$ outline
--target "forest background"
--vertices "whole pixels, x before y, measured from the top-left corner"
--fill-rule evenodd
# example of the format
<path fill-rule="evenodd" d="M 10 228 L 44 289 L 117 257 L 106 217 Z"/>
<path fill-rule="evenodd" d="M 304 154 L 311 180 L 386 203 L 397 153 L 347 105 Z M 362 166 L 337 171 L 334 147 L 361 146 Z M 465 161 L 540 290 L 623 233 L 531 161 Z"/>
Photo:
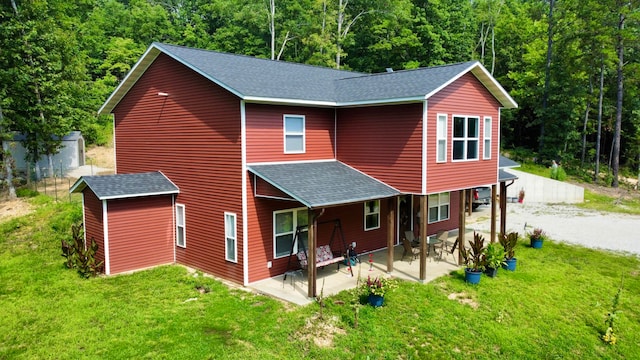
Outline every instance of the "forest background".
<path fill-rule="evenodd" d="M 15 130 L 28 135 L 26 144 L 33 159 L 55 152 L 61 143 L 50 135 L 62 136 L 73 130 L 81 130 L 89 144 L 107 144 L 112 120 L 109 116 L 98 117 L 96 112 L 150 44 L 155 41 L 285 61 L 367 72 L 382 72 L 391 67 L 395 71 L 478 59 L 520 105 L 518 109 L 502 111 L 501 145 L 514 159 L 549 164 L 556 159 L 566 170 L 617 187 L 620 173 L 640 177 L 640 0 L 226 0 L 30 0 L 0 0 L 0 137 L 8 139 Z M 3 148 L 3 174 L 9 175 L 10 151 Z"/>

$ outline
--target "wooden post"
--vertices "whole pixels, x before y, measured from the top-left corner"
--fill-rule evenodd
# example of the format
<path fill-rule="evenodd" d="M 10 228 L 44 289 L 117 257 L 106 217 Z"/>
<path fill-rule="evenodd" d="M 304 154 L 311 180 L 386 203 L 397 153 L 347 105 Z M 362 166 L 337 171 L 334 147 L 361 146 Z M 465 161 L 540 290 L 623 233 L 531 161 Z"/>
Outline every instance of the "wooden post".
<path fill-rule="evenodd" d="M 308 247 L 307 251 L 308 271 L 308 297 L 313 299 L 316 295 L 316 281 L 317 277 L 316 258 L 316 244 L 317 240 L 316 239 L 317 235 L 316 231 L 317 227 L 317 219 L 313 211 L 309 210 L 308 217 L 311 221 L 308 227 Z"/>
<path fill-rule="evenodd" d="M 491 227 L 490 242 L 495 242 L 496 240 L 496 211 L 497 189 L 497 185 L 493 184 L 491 188 L 491 192 L 492 196 L 491 201 Z"/>
<path fill-rule="evenodd" d="M 388 227 L 387 236 L 387 273 L 393 272 L 394 251 L 395 235 L 395 220 L 396 198 L 390 198 L 388 202 L 389 209 L 387 219 L 387 229 Z"/>
<path fill-rule="evenodd" d="M 467 196 L 466 200 L 466 204 L 468 204 L 468 216 L 470 216 L 472 215 L 473 207 L 473 189 L 469 189 L 465 191 Z"/>
<path fill-rule="evenodd" d="M 420 214 L 421 214 L 419 227 L 420 231 L 420 268 L 419 279 L 422 281 L 426 280 L 426 271 L 427 249 L 428 246 L 427 241 L 427 226 L 428 218 L 427 199 L 427 195 L 421 195 L 420 200 Z"/>
<path fill-rule="evenodd" d="M 500 208 L 501 212 L 500 225 L 500 233 L 505 235 L 506 231 L 506 221 L 507 199 L 507 187 L 505 182 L 501 182 L 500 185 Z"/>
<path fill-rule="evenodd" d="M 459 265 L 462 265 L 464 262 L 460 249 L 466 245 L 465 235 L 466 221 L 465 198 L 466 200 L 466 190 L 462 189 L 464 190 L 460 190 L 459 203 L 459 219 L 458 242 L 458 257 Z"/>

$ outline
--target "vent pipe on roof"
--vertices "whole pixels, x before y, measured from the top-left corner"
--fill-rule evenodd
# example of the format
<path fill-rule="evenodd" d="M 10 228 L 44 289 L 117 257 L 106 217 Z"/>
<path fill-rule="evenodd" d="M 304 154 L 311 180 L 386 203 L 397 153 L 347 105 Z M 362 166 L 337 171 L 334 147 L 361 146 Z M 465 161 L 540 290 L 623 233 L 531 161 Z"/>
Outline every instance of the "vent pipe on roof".
<path fill-rule="evenodd" d="M 165 97 L 169 96 L 169 94 L 165 92 L 158 92 L 158 94 L 156 95 Z"/>
<path fill-rule="evenodd" d="M 391 67 L 387 68 L 386 67 L 386 72 L 389 73 L 393 72 L 393 68 L 389 68 Z"/>

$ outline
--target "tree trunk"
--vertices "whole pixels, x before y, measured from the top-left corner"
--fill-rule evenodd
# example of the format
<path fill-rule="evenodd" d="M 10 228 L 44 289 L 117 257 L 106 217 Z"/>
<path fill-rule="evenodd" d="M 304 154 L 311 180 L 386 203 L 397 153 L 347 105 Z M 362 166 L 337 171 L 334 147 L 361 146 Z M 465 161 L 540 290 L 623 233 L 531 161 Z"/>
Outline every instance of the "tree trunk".
<path fill-rule="evenodd" d="M 591 97 L 593 94 L 593 85 L 591 76 L 589 76 L 589 95 L 587 98 L 586 106 L 583 125 L 582 136 L 582 140 L 581 163 L 581 168 L 583 168 L 585 162 L 586 144 L 587 128 L 590 110 L 591 102 Z"/>
<path fill-rule="evenodd" d="M 271 41 L 271 60 L 275 60 L 275 0 L 270 0 L 269 3 L 269 10 Z"/>
<path fill-rule="evenodd" d="M 3 139 L 1 137 L 0 140 L 2 143 L 3 156 L 4 166 L 5 178 L 7 182 L 8 192 L 9 199 L 13 199 L 17 198 L 16 191 L 13 182 L 12 156 L 10 151 L 8 142 L 2 141 Z M 0 105 L 0 137 L 4 135 L 5 131 L 3 125 L 4 118 L 3 115 L 2 108 Z"/>
<path fill-rule="evenodd" d="M 612 187 L 617 188 L 619 184 L 618 178 L 619 168 L 620 146 L 623 98 L 623 86 L 624 78 L 623 73 L 624 59 L 624 44 L 622 31 L 624 31 L 625 15 L 620 12 L 618 25 L 617 44 L 618 61 L 617 70 L 617 92 L 616 115 L 614 133 L 614 138 L 612 154 L 612 174 L 613 176 Z"/>
<path fill-rule="evenodd" d="M 599 175 L 600 167 L 600 160 L 601 140 L 601 136 L 603 104 L 603 97 L 604 75 L 604 55 L 601 59 L 600 80 L 599 89 L 598 112 L 597 129 L 596 152 L 595 166 L 594 177 L 594 183 L 597 183 Z"/>
<path fill-rule="evenodd" d="M 539 152 L 542 152 L 544 145 L 546 114 L 547 105 L 550 82 L 550 67 L 552 56 L 553 34 L 553 18 L 554 0 L 550 0 L 549 8 L 548 23 L 548 40 L 547 53 L 545 67 L 545 78 L 543 98 L 543 102 L 542 106 L 543 112 L 541 122 L 540 134 L 539 143 Z"/>

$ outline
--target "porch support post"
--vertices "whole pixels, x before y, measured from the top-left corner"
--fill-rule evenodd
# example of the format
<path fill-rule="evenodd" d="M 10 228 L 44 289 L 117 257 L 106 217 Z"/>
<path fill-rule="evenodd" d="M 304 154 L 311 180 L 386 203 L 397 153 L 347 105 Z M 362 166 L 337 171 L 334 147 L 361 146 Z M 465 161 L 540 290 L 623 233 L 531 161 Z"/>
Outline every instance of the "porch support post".
<path fill-rule="evenodd" d="M 387 273 L 393 272 L 394 249 L 395 231 L 395 216 L 396 202 L 396 198 L 389 198 L 388 205 L 389 209 L 387 219 L 387 229 L 388 227 L 387 236 Z"/>
<path fill-rule="evenodd" d="M 427 226 L 428 218 L 427 199 L 427 195 L 421 195 L 420 200 L 420 214 L 421 214 L 419 227 L 420 231 L 420 236 L 419 234 L 420 242 L 420 269 L 419 278 L 422 282 L 426 280 L 426 270 L 427 250 L 428 246 L 427 241 Z"/>
<path fill-rule="evenodd" d="M 501 212 L 500 223 L 500 233 L 502 234 L 506 234 L 506 223 L 507 193 L 507 189 L 506 182 L 501 182 L 500 185 L 500 208 Z"/>
<path fill-rule="evenodd" d="M 459 191 L 460 195 L 459 196 L 459 218 L 458 241 L 458 262 L 461 266 L 464 262 L 460 249 L 466 245 L 465 235 L 466 221 L 466 212 L 465 207 L 466 193 L 467 191 L 463 189 Z"/>
<path fill-rule="evenodd" d="M 497 189 L 497 185 L 493 184 L 491 190 L 492 188 L 491 195 L 492 193 L 491 204 L 491 227 L 490 242 L 495 242 L 496 240 L 496 211 Z"/>
<path fill-rule="evenodd" d="M 472 203 L 473 205 L 473 189 L 467 189 L 466 194 L 467 198 L 466 199 L 466 204 L 468 204 L 469 205 L 468 210 L 468 216 L 471 216 L 472 214 L 473 208 Z"/>
<path fill-rule="evenodd" d="M 308 217 L 311 221 L 308 227 L 308 247 L 307 251 L 308 271 L 308 297 L 313 299 L 316 295 L 316 286 L 317 272 L 316 261 L 317 223 L 317 218 L 312 210 L 309 210 Z"/>

